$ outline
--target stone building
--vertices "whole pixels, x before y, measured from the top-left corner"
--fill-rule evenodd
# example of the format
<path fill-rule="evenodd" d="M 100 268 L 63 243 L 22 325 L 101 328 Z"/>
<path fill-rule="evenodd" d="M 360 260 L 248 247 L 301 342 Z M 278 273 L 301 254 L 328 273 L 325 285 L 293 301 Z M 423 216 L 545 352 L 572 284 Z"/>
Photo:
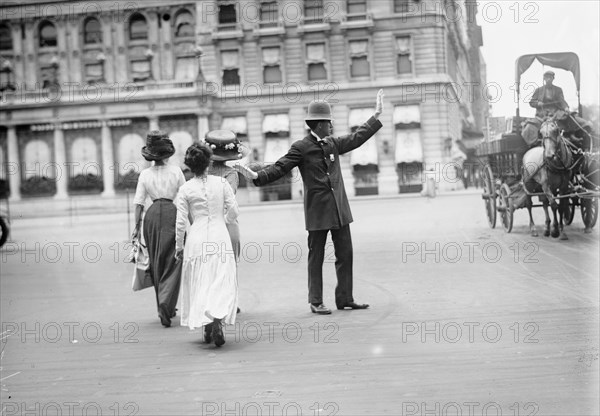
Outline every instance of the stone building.
<path fill-rule="evenodd" d="M 441 190 L 461 188 L 457 169 L 467 156 L 464 149 L 481 137 L 487 108 L 483 98 L 484 88 L 481 31 L 476 22 L 477 4 L 472 0 L 282 0 L 154 1 L 144 2 L 75 2 L 37 1 L 30 4 L 3 3 L 0 7 L 0 164 L 12 198 L 46 197 L 63 198 L 95 192 L 108 197 L 135 187 L 137 173 L 147 165 L 140 154 L 147 130 L 159 128 L 169 131 L 178 151 L 169 163 L 182 165 L 185 148 L 212 128 L 233 129 L 253 151 L 243 163 L 270 163 L 283 155 L 291 143 L 307 134 L 303 118 L 309 100 L 326 98 L 333 106 L 335 131 L 339 134 L 353 130 L 372 114 L 377 89 L 384 88 L 386 109 L 381 117 L 384 127 L 365 145 L 341 158 L 348 195 L 385 194 L 419 191 L 427 175 L 434 174 Z M 241 202 L 301 198 L 302 186 L 298 173 L 293 172 L 273 186 L 258 189 L 243 183 L 238 195 Z"/>

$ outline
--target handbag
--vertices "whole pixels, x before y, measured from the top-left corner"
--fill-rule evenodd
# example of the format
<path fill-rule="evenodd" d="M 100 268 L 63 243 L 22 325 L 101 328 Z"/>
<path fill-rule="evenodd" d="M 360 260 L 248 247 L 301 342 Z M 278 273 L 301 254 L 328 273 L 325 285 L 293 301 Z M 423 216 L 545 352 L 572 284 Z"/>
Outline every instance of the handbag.
<path fill-rule="evenodd" d="M 132 243 L 132 248 L 129 255 L 134 263 L 134 267 L 132 285 L 132 291 L 138 291 L 149 287 L 153 287 L 153 283 L 149 265 L 149 260 L 147 248 L 139 239 L 135 239 Z"/>

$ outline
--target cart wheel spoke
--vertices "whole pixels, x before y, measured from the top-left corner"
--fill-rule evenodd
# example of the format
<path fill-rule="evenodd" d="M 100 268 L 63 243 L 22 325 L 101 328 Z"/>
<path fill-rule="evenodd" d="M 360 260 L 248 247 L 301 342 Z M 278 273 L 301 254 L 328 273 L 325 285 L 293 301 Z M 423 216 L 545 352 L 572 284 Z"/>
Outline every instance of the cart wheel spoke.
<path fill-rule="evenodd" d="M 485 206 L 486 214 L 490 228 L 495 228 L 496 224 L 496 196 L 495 181 L 493 173 L 489 166 L 485 166 L 482 173 L 483 177 L 483 184 L 484 202 Z"/>
<path fill-rule="evenodd" d="M 513 215 L 514 207 L 512 198 L 510 198 L 511 191 L 509 186 L 505 183 L 503 183 L 500 188 L 500 199 L 501 213 L 502 223 L 505 230 L 509 234 L 512 230 L 513 224 Z"/>

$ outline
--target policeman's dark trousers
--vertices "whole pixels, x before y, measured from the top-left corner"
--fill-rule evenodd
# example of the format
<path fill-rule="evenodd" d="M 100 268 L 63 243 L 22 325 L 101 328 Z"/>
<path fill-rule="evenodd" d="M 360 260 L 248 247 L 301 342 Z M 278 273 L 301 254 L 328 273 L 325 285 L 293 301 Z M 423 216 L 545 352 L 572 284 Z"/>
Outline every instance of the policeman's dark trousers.
<path fill-rule="evenodd" d="M 353 279 L 352 262 L 353 264 L 353 250 L 349 224 L 338 229 L 309 231 L 308 234 L 308 245 L 309 249 L 308 260 L 308 273 L 309 303 L 316 304 L 323 303 L 323 267 L 325 251 L 325 246 L 328 233 L 331 232 L 335 256 L 335 264 L 337 279 L 337 285 L 335 291 L 335 297 L 336 305 L 341 306 L 354 301 L 352 293 Z"/>

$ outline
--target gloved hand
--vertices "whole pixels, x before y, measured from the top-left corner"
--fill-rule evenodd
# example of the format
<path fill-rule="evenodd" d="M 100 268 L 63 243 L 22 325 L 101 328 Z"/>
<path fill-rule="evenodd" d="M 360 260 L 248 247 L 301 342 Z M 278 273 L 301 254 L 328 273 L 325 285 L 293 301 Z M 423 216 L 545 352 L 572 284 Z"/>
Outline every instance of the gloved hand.
<path fill-rule="evenodd" d="M 376 101 L 376 107 L 374 117 L 377 119 L 382 112 L 383 110 L 383 98 L 384 96 L 383 89 L 380 89 L 377 94 Z"/>

